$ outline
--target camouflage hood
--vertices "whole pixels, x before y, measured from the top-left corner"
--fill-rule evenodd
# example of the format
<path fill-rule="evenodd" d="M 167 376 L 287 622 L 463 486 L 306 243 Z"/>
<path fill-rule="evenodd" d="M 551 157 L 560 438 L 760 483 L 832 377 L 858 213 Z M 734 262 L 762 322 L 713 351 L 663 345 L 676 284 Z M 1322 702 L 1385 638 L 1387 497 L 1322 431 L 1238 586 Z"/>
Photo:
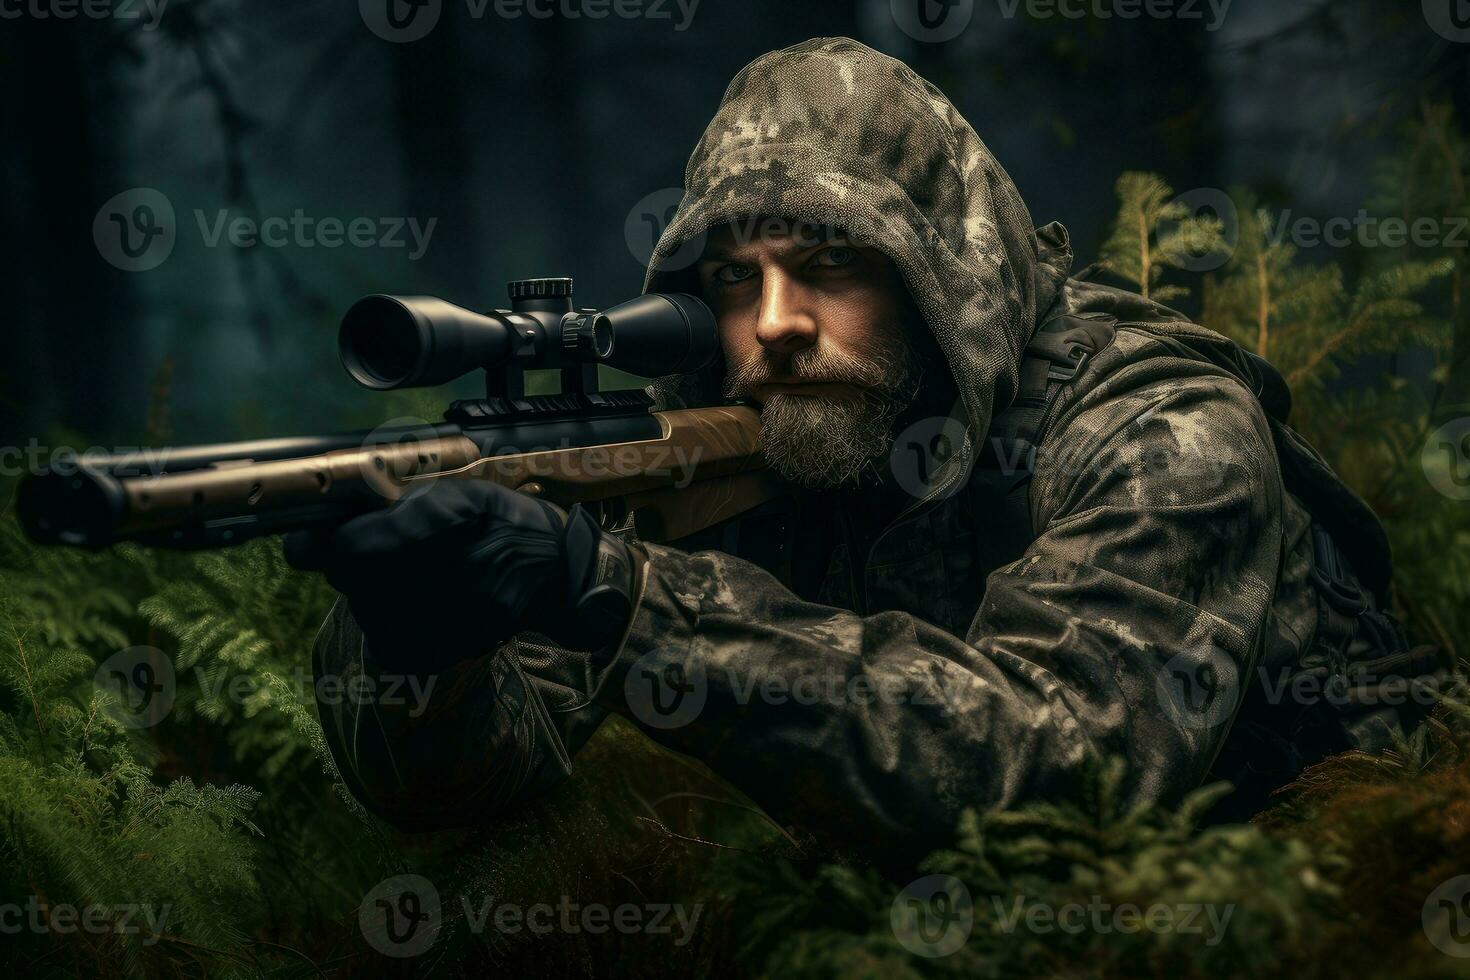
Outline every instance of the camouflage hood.
<path fill-rule="evenodd" d="M 880 248 L 899 266 L 918 308 L 950 365 L 972 433 L 985 433 L 992 415 L 1007 406 L 1016 393 L 1019 362 L 1038 315 L 1052 300 L 1072 261 L 1065 229 L 1053 223 L 1038 236 L 1016 187 L 972 128 L 943 94 L 900 62 L 847 38 L 819 38 L 761 56 L 737 74 L 688 162 L 680 207 L 661 237 L 650 260 L 644 291 L 699 291 L 693 270 L 707 229 L 764 214 L 847 230 L 856 241 Z M 656 379 L 650 390 L 665 405 L 698 405 L 718 401 L 722 363 L 701 375 Z"/>

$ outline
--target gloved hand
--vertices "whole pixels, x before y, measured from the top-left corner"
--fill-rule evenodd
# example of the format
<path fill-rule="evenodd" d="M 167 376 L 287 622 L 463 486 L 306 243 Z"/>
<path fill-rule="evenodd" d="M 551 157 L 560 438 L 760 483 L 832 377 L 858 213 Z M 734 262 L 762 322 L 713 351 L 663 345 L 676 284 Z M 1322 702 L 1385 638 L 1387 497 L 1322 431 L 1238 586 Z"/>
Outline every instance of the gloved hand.
<path fill-rule="evenodd" d="M 370 648 L 415 669 L 434 670 L 490 652 L 499 642 L 524 629 L 534 630 L 571 649 L 595 650 L 620 638 L 630 616 L 635 565 L 625 544 L 603 530 L 579 504 L 567 512 L 550 503 L 485 481 L 444 479 L 426 491 L 383 510 L 356 517 L 339 526 L 292 533 L 285 538 L 286 561 L 298 569 L 323 571 L 328 581 L 345 596 Z"/>

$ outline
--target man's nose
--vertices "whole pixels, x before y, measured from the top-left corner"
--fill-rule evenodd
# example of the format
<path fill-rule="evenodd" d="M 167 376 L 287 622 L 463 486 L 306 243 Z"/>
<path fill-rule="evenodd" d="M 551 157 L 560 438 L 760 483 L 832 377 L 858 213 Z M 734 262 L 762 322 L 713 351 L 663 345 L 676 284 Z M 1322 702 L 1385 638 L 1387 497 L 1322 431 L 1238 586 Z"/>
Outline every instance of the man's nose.
<path fill-rule="evenodd" d="M 758 341 L 768 350 L 788 355 L 814 345 L 817 340 L 817 324 L 809 309 L 802 289 L 787 276 L 779 272 L 764 274 L 761 306 L 756 332 Z"/>

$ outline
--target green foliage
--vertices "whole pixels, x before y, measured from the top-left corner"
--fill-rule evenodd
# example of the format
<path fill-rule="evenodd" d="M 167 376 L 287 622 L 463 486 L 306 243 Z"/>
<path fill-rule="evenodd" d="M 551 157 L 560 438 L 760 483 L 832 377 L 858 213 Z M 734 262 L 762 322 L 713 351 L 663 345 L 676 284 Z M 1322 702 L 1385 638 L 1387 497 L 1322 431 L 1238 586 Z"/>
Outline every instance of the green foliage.
<path fill-rule="evenodd" d="M 660 750 L 629 725 L 610 722 L 581 753 L 582 778 L 472 834 L 403 836 L 378 823 L 347 792 L 325 746 L 307 686 L 310 645 L 332 599 L 325 582 L 286 567 L 275 540 L 212 553 L 166 553 L 122 546 L 99 554 L 31 546 L 7 512 L 0 523 L 0 797 L 1 905 L 37 906 L 37 924 L 0 944 L 0 961 L 31 975 L 296 975 L 318 963 L 382 963 L 358 930 L 357 905 L 378 880 L 411 869 L 438 881 L 448 910 L 494 898 L 527 906 L 567 895 L 617 906 L 633 881 L 648 885 L 652 901 L 688 900 L 711 923 L 717 915 L 700 883 L 706 850 L 764 843 L 776 834 L 765 819 L 706 772 Z M 604 941 L 468 932 L 454 915 L 429 962 L 451 963 L 468 956 L 528 969 L 559 960 L 563 973 L 649 974 L 645 964 Z M 155 725 L 138 729 L 107 684 L 93 681 L 104 660 L 140 644 L 161 649 L 175 669 L 174 707 Z M 666 949 L 669 975 L 709 972 L 719 955 L 721 932 L 701 930 L 689 945 Z M 104 932 L 50 927 L 47 908 L 101 909 L 118 925 L 154 924 L 144 931 Z"/>
<path fill-rule="evenodd" d="M 1341 268 L 1333 262 L 1314 266 L 1298 265 L 1296 248 L 1283 240 L 1273 240 L 1281 230 L 1269 212 L 1257 207 L 1247 192 L 1236 192 L 1239 240 L 1220 277 L 1206 277 L 1201 321 L 1271 361 L 1291 385 L 1299 417 L 1312 421 L 1331 417 L 1335 406 L 1326 390 L 1340 376 L 1341 366 L 1367 356 L 1394 354 L 1413 344 L 1424 344 L 1441 356 L 1448 354 L 1443 321 L 1427 313 L 1419 297 L 1451 272 L 1451 263 L 1444 259 L 1431 262 L 1401 261 L 1368 276 L 1352 291 L 1346 286 Z"/>
<path fill-rule="evenodd" d="M 1028 805 L 1013 811 L 966 812 L 956 848 L 931 855 L 920 870 L 962 881 L 972 900 L 973 925 L 965 944 L 943 957 L 931 957 L 932 946 L 913 951 L 896 942 L 891 910 L 901 898 L 899 887 L 869 871 L 831 866 L 804 877 L 786 863 L 771 884 L 769 872 L 738 879 L 731 885 L 737 903 L 751 903 L 757 910 L 745 926 L 745 949 L 766 951 L 766 970 L 774 975 L 839 976 L 854 970 L 873 976 L 1245 976 L 1287 965 L 1317 915 L 1330 912 L 1335 891 L 1322 870 L 1330 862 L 1299 841 L 1273 838 L 1257 827 L 1232 825 L 1196 831 L 1197 818 L 1229 788 L 1219 785 L 1194 792 L 1177 810 L 1125 805 L 1123 765 L 1117 762 L 1089 764 L 1072 798 Z M 1169 927 L 1143 927 L 1147 914 Z"/>
<path fill-rule="evenodd" d="M 123 590 L 136 578 L 132 569 L 117 562 L 100 562 L 96 556 L 69 549 L 40 550 L 31 548 L 12 519 L 0 523 L 0 602 L 9 623 L 24 619 L 26 632 L 33 632 L 50 645 L 72 648 L 88 642 L 119 647 L 126 645 L 126 634 L 117 621 L 132 612 Z M 122 580 L 109 580 L 97 574 L 101 565 L 120 566 L 113 570 L 125 572 Z"/>
<path fill-rule="evenodd" d="M 274 779 L 288 765 L 308 766 L 312 753 L 296 732 L 290 715 L 275 708 L 287 694 L 269 678 L 292 689 L 296 699 L 306 699 L 310 692 L 310 674 L 303 639 L 313 635 L 331 601 L 331 590 L 320 576 L 300 576 L 289 568 L 276 541 L 256 541 L 235 549 L 188 555 L 188 575 L 161 582 L 156 591 L 138 604 L 138 612 L 159 632 L 173 639 L 177 644 L 176 671 L 191 695 L 180 698 L 176 712 L 181 720 L 196 714 L 229 730 L 236 760 L 257 759 L 260 776 Z"/>
<path fill-rule="evenodd" d="M 1425 103 L 1401 127 L 1399 152 L 1379 161 L 1376 170 L 1378 192 L 1371 206 L 1410 223 L 1428 218 L 1439 231 L 1428 243 L 1406 242 L 1401 251 L 1425 260 L 1440 259 L 1453 264 L 1446 315 L 1449 326 L 1450 350 L 1442 350 L 1432 379 L 1443 388 L 1440 404 L 1445 418 L 1470 408 L 1470 313 L 1470 249 L 1465 242 L 1470 221 L 1470 138 L 1457 127 L 1453 107 L 1447 102 Z"/>
<path fill-rule="evenodd" d="M 815 860 L 704 767 L 665 752 L 629 725 L 612 719 L 578 753 L 578 776 L 514 812 L 470 831 L 406 837 L 380 825 L 347 792 L 325 746 L 307 687 L 309 649 L 332 596 L 320 578 L 293 572 L 270 540 L 215 553 L 171 554 L 124 546 L 99 554 L 31 547 L 6 513 L 0 526 L 0 902 L 34 910 L 38 925 L 4 937 L 0 958 L 22 975 L 292 975 L 385 970 L 358 930 L 357 904 L 385 876 L 412 871 L 435 880 L 447 911 L 488 902 L 682 902 L 701 911 L 693 940 L 682 947 L 650 936 L 476 932 L 453 914 L 432 951 L 409 968 L 453 974 L 484 964 L 511 974 L 634 975 L 1209 977 L 1283 974 L 1440 976 L 1468 963 L 1432 950 L 1419 920 L 1425 895 L 1463 870 L 1470 840 L 1470 692 L 1457 680 L 1432 721 L 1381 758 L 1351 753 L 1322 762 L 1253 825 L 1199 826 L 1224 787 L 1200 789 L 1176 807 L 1130 807 L 1118 762 L 1093 761 L 1068 796 L 1004 811 L 968 810 L 953 848 L 929 856 L 921 871 L 963 883 L 974 902 L 969 939 L 947 957 L 920 956 L 900 942 L 892 914 L 905 886 L 874 869 Z M 1207 277 L 1188 273 L 1225 244 L 1220 221 L 1191 217 L 1159 176 L 1129 172 L 1118 181 L 1119 212 L 1103 254 L 1106 267 L 1156 300 L 1184 299 L 1198 285 L 1202 322 L 1268 357 L 1289 377 L 1297 397 L 1292 420 L 1385 520 L 1396 552 L 1396 598 L 1413 638 L 1465 654 L 1470 633 L 1470 509 L 1430 486 L 1422 453 L 1428 434 L 1452 412 L 1466 352 L 1466 250 L 1380 250 L 1351 278 L 1338 263 L 1309 262 L 1278 234 L 1278 218 L 1238 190 L 1239 235 L 1226 263 Z M 1443 108 L 1427 106 L 1409 126 L 1402 156 L 1383 164 L 1384 209 L 1403 214 L 1465 215 L 1468 143 Z M 150 728 L 127 723 L 114 694 L 93 679 L 109 656 L 133 646 L 158 647 L 175 670 L 173 710 Z M 1189 913 L 1204 931 L 1116 927 L 1124 908 Z M 65 930 L 60 910 L 98 908 L 106 922 L 141 930 Z M 1061 929 L 1050 916 L 1078 907 L 1115 927 Z M 388 413 L 429 416 L 440 393 L 404 396 Z M 1387 366 L 1378 384 L 1346 383 L 1345 374 L 1366 358 Z M 149 414 L 155 437 L 167 433 L 167 412 Z M 167 372 L 154 385 L 166 401 Z"/>
<path fill-rule="evenodd" d="M 1186 203 L 1176 199 L 1173 190 L 1158 175 L 1127 171 L 1117 180 L 1116 189 L 1121 205 L 1110 234 L 1102 247 L 1101 264 L 1109 271 L 1130 283 L 1144 296 L 1164 303 L 1188 294 L 1188 290 L 1178 285 L 1161 284 L 1165 270 L 1187 268 L 1190 262 L 1221 250 L 1223 225 L 1219 217 L 1206 217 L 1194 214 Z"/>
<path fill-rule="evenodd" d="M 162 786 L 152 782 L 144 758 L 149 755 L 109 713 L 110 696 L 90 683 L 101 659 L 129 641 L 132 610 L 126 588 L 139 580 L 135 553 L 101 556 L 29 548 L 8 516 L 0 525 L 5 594 L 0 604 L 0 678 L 6 693 L 0 718 L 0 820 L 4 820 L 4 896 L 20 906 L 32 926 L 7 939 L 8 955 L 40 959 L 56 952 L 50 968 L 67 972 L 161 973 L 201 957 L 217 961 L 225 973 L 240 961 L 241 927 L 259 899 L 253 873 L 251 810 L 260 794 L 243 785 L 197 787 L 187 776 Z M 77 917 L 90 913 L 98 927 L 80 930 Z M 76 937 L 73 943 L 55 946 L 63 936 Z"/>

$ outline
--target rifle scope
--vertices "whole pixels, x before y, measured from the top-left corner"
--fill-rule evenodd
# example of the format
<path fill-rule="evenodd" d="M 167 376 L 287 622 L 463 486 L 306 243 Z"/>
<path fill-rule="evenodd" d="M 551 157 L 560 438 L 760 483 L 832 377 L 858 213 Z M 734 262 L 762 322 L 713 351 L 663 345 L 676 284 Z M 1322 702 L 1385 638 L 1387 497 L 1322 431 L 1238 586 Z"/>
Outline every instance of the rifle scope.
<path fill-rule="evenodd" d="M 374 295 L 359 300 L 345 314 L 339 333 L 340 359 L 357 383 L 378 390 L 439 385 L 481 368 L 489 374 L 558 367 L 566 374 L 581 367 L 594 373 L 597 363 L 633 374 L 649 377 L 695 371 L 713 361 L 719 347 L 715 316 L 701 300 L 689 294 L 647 294 L 604 310 L 573 310 L 571 278 L 517 280 L 509 284 L 511 309 L 477 313 L 433 297 Z"/>

